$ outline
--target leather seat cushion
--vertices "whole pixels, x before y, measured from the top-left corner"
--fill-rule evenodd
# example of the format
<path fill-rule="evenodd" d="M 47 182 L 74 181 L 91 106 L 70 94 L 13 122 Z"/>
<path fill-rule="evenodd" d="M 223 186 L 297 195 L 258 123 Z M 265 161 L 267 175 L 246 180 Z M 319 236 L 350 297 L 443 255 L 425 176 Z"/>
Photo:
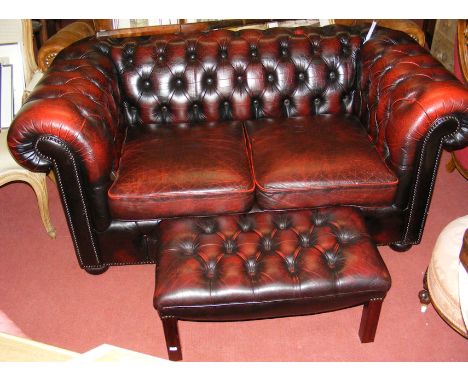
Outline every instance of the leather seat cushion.
<path fill-rule="evenodd" d="M 313 210 L 282 212 L 265 212 L 242 215 L 221 216 L 212 218 L 189 218 L 165 220 L 160 224 L 161 244 L 157 257 L 156 282 L 154 305 L 161 316 L 174 316 L 180 319 L 201 320 L 226 320 L 251 319 L 309 314 L 361 304 L 371 299 L 384 297 L 391 284 L 390 275 L 375 245 L 369 237 L 362 217 L 357 209 L 349 207 L 338 207 Z"/>
<path fill-rule="evenodd" d="M 241 212 L 249 209 L 253 203 L 254 195 L 254 185 L 242 123 L 237 122 L 215 122 L 195 125 L 182 124 L 151 128 L 146 125 L 146 131 L 127 141 L 123 151 L 117 178 L 109 190 L 109 201 L 112 217 L 120 219 L 147 219 L 172 216 L 198 215 Z"/>
<path fill-rule="evenodd" d="M 254 172 L 256 183 L 256 195 L 258 204 L 265 209 L 309 208 L 313 207 L 337 205 L 374 206 L 388 206 L 392 204 L 397 189 L 398 179 L 382 160 L 358 119 L 350 115 L 317 115 L 309 117 L 301 117 L 285 119 L 265 119 L 246 122 L 251 146 Z"/>

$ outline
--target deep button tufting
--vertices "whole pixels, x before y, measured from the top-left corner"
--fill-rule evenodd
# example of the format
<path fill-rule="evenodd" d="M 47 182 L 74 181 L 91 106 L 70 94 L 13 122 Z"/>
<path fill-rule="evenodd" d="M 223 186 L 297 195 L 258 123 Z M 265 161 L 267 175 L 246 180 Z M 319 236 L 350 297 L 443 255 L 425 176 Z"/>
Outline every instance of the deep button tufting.
<path fill-rule="evenodd" d="M 270 236 L 263 236 L 260 241 L 260 251 L 265 252 L 272 252 L 276 250 L 276 243 L 274 239 Z"/>
<path fill-rule="evenodd" d="M 164 104 L 161 108 L 161 111 L 165 113 L 168 111 L 168 107 L 165 105 Z"/>
<path fill-rule="evenodd" d="M 242 232 L 246 232 L 250 231 L 254 229 L 254 223 L 253 219 L 252 219 L 247 216 L 241 216 L 238 221 L 238 225 Z"/>
<path fill-rule="evenodd" d="M 299 72 L 298 77 L 299 80 L 302 81 L 305 79 L 305 74 L 303 72 Z"/>
<path fill-rule="evenodd" d="M 158 61 L 161 62 L 163 62 L 165 60 L 165 56 L 164 54 L 160 54 L 158 57 Z"/>
<path fill-rule="evenodd" d="M 244 76 L 242 74 L 238 74 L 237 77 L 237 83 L 240 85 L 242 85 L 244 81 Z"/>
<path fill-rule="evenodd" d="M 174 77 L 172 81 L 173 85 L 173 87 L 177 90 L 182 90 L 184 87 L 184 79 L 182 77 L 178 76 L 176 77 Z"/>
<path fill-rule="evenodd" d="M 252 277 L 256 275 L 257 271 L 257 263 L 256 259 L 251 257 L 252 258 L 248 258 L 245 263 L 247 269 L 247 273 Z"/>
<path fill-rule="evenodd" d="M 150 80 L 146 79 L 144 80 L 143 81 L 143 87 L 146 91 L 147 90 L 151 88 L 151 84 Z"/>
<path fill-rule="evenodd" d="M 322 226 L 326 224 L 328 222 L 328 218 L 327 215 L 323 214 L 322 214 L 319 212 L 315 212 L 311 215 L 311 219 L 314 225 L 318 226 Z"/>
<path fill-rule="evenodd" d="M 227 50 L 226 48 L 221 48 L 220 52 L 220 56 L 222 59 L 226 59 L 228 55 Z"/>
<path fill-rule="evenodd" d="M 256 57 L 258 56 L 258 52 L 256 47 L 251 47 L 250 50 L 250 56 L 252 57 Z"/>
<path fill-rule="evenodd" d="M 218 223 L 219 231 L 210 237 L 200 233 L 198 227 L 206 225 L 209 220 L 195 217 L 163 220 L 160 226 L 161 235 L 156 278 L 155 305 L 160 313 L 188 319 L 193 318 L 207 321 L 221 317 L 227 320 L 241 318 L 268 318 L 274 311 L 280 316 L 291 314 L 299 314 L 336 309 L 336 301 L 342 301 L 343 306 L 354 306 L 358 302 L 385 295 L 390 286 L 390 277 L 371 239 L 365 236 L 343 250 L 336 242 L 328 227 L 317 229 L 312 221 L 313 210 L 282 212 L 265 212 L 242 215 L 217 216 L 212 219 Z M 366 230 L 364 221 L 359 211 L 348 207 L 321 209 L 316 215 L 329 216 L 330 227 L 338 227 L 344 232 L 355 232 L 359 235 Z M 177 255 L 177 238 L 189 238 L 189 242 L 197 241 L 201 243 L 196 257 Z M 277 228 L 286 218 L 291 219 L 290 227 L 280 232 Z M 310 250 L 299 247 L 301 235 L 304 246 L 314 247 Z M 255 225 L 255 231 L 247 232 L 251 225 Z"/>
<path fill-rule="evenodd" d="M 326 263 L 330 270 L 337 272 L 343 267 L 344 259 L 339 251 L 326 250 L 323 254 Z"/>
<path fill-rule="evenodd" d="M 226 239 L 223 244 L 224 253 L 227 254 L 232 254 L 236 252 L 237 248 L 237 244 L 235 240 L 231 238 L 227 239 Z"/>
<path fill-rule="evenodd" d="M 290 106 L 291 102 L 290 99 L 286 98 L 287 99 L 284 99 L 283 103 L 286 107 Z"/>
<path fill-rule="evenodd" d="M 321 103 L 321 99 L 317 97 L 315 98 L 314 99 L 314 103 L 315 105 L 319 105 Z"/>
<path fill-rule="evenodd" d="M 206 277 L 210 279 L 214 278 L 216 276 L 217 264 L 215 260 L 214 259 L 206 263 Z"/>
<path fill-rule="evenodd" d="M 185 239 L 180 241 L 178 244 L 178 246 L 180 250 L 184 255 L 191 256 L 196 254 L 198 250 L 199 244 L 199 243 L 190 238 L 189 239 Z"/>
<path fill-rule="evenodd" d="M 292 222 L 290 216 L 286 214 L 280 214 L 282 215 L 278 215 L 274 221 L 274 223 L 279 230 L 285 230 L 289 228 L 291 226 Z"/>
<path fill-rule="evenodd" d="M 282 48 L 281 50 L 281 54 L 284 58 L 285 57 L 289 55 L 289 50 L 286 48 Z"/>
<path fill-rule="evenodd" d="M 294 256 L 290 255 L 284 258 L 285 262 L 286 262 L 286 266 L 288 270 L 291 275 L 296 275 L 297 272 L 296 263 Z"/>
<path fill-rule="evenodd" d="M 316 237 L 310 233 L 308 232 L 303 232 L 298 235 L 299 243 L 300 246 L 304 248 L 308 248 L 312 247 L 315 243 L 316 241 Z"/>
<path fill-rule="evenodd" d="M 358 240 L 360 235 L 356 232 L 350 230 L 344 229 L 337 229 L 334 233 L 338 243 L 341 245 L 348 244 L 353 244 Z"/>
<path fill-rule="evenodd" d="M 337 78 L 337 74 L 333 71 L 331 71 L 328 76 L 330 80 L 335 80 Z"/>
<path fill-rule="evenodd" d="M 210 88 L 215 84 L 215 79 L 210 75 L 211 76 L 207 76 L 205 80 L 205 85 Z"/>
<path fill-rule="evenodd" d="M 214 234 L 218 229 L 218 225 L 216 220 L 211 218 L 203 218 L 205 219 L 200 219 L 197 223 L 198 229 L 199 229 L 201 233 L 208 234 Z"/>
<path fill-rule="evenodd" d="M 273 73 L 268 73 L 267 76 L 268 83 L 269 82 L 271 83 L 275 81 L 275 75 Z"/>

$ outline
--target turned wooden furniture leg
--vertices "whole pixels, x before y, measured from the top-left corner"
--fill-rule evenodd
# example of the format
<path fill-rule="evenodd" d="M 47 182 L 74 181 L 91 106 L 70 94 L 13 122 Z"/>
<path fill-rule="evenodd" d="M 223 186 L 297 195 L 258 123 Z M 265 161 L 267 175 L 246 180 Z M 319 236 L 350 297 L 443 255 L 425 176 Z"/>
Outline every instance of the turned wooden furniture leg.
<path fill-rule="evenodd" d="M 178 322 L 177 318 L 171 317 L 162 317 L 161 320 L 162 320 L 165 337 L 168 354 L 169 359 L 172 361 L 177 361 L 182 360 L 182 355 L 180 342 L 178 328 Z"/>
<path fill-rule="evenodd" d="M 383 300 L 384 299 L 372 299 L 364 305 L 363 310 L 359 332 L 359 335 L 362 343 L 373 342 L 375 337 L 376 332 Z"/>

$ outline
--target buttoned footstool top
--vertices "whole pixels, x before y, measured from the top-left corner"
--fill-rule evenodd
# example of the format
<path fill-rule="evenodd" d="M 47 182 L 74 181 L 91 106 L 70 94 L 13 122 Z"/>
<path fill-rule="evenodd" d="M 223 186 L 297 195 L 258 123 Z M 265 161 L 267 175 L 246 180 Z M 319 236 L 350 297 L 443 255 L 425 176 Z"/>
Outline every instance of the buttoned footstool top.
<path fill-rule="evenodd" d="M 390 275 L 375 245 L 367 233 L 364 221 L 358 210 L 350 207 L 338 207 L 290 212 L 263 212 L 245 215 L 236 215 L 205 218 L 186 218 L 163 221 L 160 226 L 160 250 L 157 256 L 156 285 L 154 299 L 154 305 L 164 322 L 165 318 L 199 321 L 220 321 L 254 319 L 310 314 L 339 309 L 383 299 L 391 285 Z"/>

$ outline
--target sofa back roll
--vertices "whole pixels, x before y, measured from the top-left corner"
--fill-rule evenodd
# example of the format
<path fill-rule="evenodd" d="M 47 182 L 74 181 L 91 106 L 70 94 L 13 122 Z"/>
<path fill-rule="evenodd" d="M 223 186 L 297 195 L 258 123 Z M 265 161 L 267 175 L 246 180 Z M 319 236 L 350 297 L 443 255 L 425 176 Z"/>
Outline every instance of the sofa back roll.
<path fill-rule="evenodd" d="M 351 113 L 356 89 L 356 56 L 361 44 L 360 30 L 333 25 L 325 28 L 306 27 L 297 29 L 248 30 L 238 31 L 219 30 L 193 36 L 171 35 L 102 40 L 100 44 L 109 52 L 119 73 L 124 108 L 128 123 L 131 128 L 161 124 L 227 120 L 247 120 L 251 119 L 302 116 L 318 114 L 336 114 Z"/>

